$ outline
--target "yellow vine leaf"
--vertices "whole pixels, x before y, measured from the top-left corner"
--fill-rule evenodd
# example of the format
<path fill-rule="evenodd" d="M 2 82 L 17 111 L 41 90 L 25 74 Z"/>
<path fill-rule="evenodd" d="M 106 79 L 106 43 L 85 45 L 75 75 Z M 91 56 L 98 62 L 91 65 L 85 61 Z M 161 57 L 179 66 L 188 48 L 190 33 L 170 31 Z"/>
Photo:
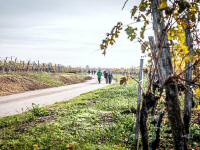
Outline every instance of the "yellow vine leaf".
<path fill-rule="evenodd" d="M 181 65 L 181 61 L 180 60 L 176 60 L 175 64 L 176 66 L 180 66 Z"/>
<path fill-rule="evenodd" d="M 182 46 L 181 44 L 181 48 L 184 54 L 188 54 L 189 53 L 189 49 L 187 45 L 183 44 Z"/>
<path fill-rule="evenodd" d="M 190 56 L 186 56 L 184 59 L 184 60 L 187 65 L 190 61 Z"/>
<path fill-rule="evenodd" d="M 168 38 L 168 40 L 172 40 L 173 38 L 169 33 Z"/>
<path fill-rule="evenodd" d="M 167 0 L 162 0 L 160 5 L 159 8 L 161 10 L 163 10 L 167 8 L 168 7 L 167 2 Z"/>
<path fill-rule="evenodd" d="M 195 55 L 193 56 L 192 57 L 192 62 L 194 62 L 198 60 L 199 60 L 199 55 Z"/>
<path fill-rule="evenodd" d="M 174 38 L 174 31 L 173 30 L 169 30 L 168 35 L 168 40 L 173 40 Z"/>
<path fill-rule="evenodd" d="M 180 35 L 179 41 L 180 39 L 180 44 L 184 44 L 186 40 L 186 38 L 184 34 L 180 34 L 179 37 Z"/>
<path fill-rule="evenodd" d="M 190 9 L 191 14 L 192 13 L 196 13 L 198 8 L 196 6 L 192 6 Z"/>
<path fill-rule="evenodd" d="M 181 24 L 184 30 L 185 29 L 187 28 L 187 23 L 184 21 L 183 20 Z"/>
<path fill-rule="evenodd" d="M 195 91 L 197 97 L 200 98 L 200 88 L 197 88 Z"/>
<path fill-rule="evenodd" d="M 197 110 L 199 110 L 200 112 L 200 105 L 197 105 Z"/>

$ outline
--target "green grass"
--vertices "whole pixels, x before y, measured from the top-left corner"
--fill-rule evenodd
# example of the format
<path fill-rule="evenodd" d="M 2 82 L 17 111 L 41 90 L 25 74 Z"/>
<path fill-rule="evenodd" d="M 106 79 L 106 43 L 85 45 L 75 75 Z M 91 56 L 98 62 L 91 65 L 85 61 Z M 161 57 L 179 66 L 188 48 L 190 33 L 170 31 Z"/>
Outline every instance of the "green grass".
<path fill-rule="evenodd" d="M 135 118 L 133 114 L 123 114 L 124 111 L 136 106 L 137 100 L 137 84 L 130 84 L 126 86 L 112 85 L 106 88 L 84 94 L 71 100 L 72 101 L 66 102 L 58 103 L 48 107 L 40 107 L 36 105 L 33 105 L 33 109 L 28 112 L 18 115 L 2 118 L 0 120 L 0 149 L 5 150 L 13 149 L 14 150 L 45 149 L 60 150 L 69 149 L 92 150 L 96 149 L 103 150 L 109 150 L 113 149 L 120 150 L 130 149 L 130 148 L 134 142 L 135 132 Z M 161 133 L 161 149 L 173 149 L 172 137 L 169 123 L 167 122 L 162 124 Z M 191 124 L 191 132 L 194 138 L 190 142 L 194 149 L 196 144 L 200 146 L 200 127 L 196 124 Z M 149 137 L 150 143 L 155 136 L 155 128 L 151 122 L 154 119 L 149 115 Z"/>
<path fill-rule="evenodd" d="M 87 79 L 88 79 L 88 77 L 87 75 L 82 73 L 83 74 L 66 73 L 56 73 L 38 72 L 15 72 L 11 73 L 4 73 L 0 75 L 1 76 L 9 76 L 10 78 L 15 77 L 20 78 L 24 78 L 28 80 L 36 80 L 34 81 L 42 83 L 51 87 L 62 86 L 66 84 L 71 84 L 83 82 Z M 68 80 L 65 82 L 60 78 L 62 77 L 63 77 L 67 79 Z M 66 82 L 68 81 L 69 79 L 69 82 Z"/>
<path fill-rule="evenodd" d="M 86 77 L 88 77 L 84 74 L 80 74 L 66 73 L 54 73 L 38 72 L 28 72 L 30 73 L 26 73 L 23 75 L 31 78 L 42 83 L 46 84 L 51 87 L 62 86 L 66 84 L 72 84 L 77 83 L 84 82 Z M 65 82 L 60 78 L 61 76 L 67 79 L 67 81 Z"/>
<path fill-rule="evenodd" d="M 43 73 L 38 72 L 40 73 L 28 73 L 24 75 L 27 76 L 42 83 L 44 83 L 52 87 L 57 86 L 61 86 L 65 84 L 63 82 L 59 80 L 59 76 L 58 75 L 54 75 L 50 73 L 41 72 Z"/>
<path fill-rule="evenodd" d="M 132 90 L 136 90 L 136 88 L 119 86 L 110 86 L 110 87 L 85 94 L 78 97 L 69 102 L 59 103 L 47 108 L 41 108 L 37 106 L 33 106 L 33 110 L 23 114 L 0 119 L 0 149 L 33 149 L 38 147 L 41 149 L 66 149 L 71 146 L 75 147 L 75 149 L 125 149 L 133 142 L 134 133 L 133 129 L 134 123 L 134 119 L 132 114 L 122 115 L 121 112 L 136 104 L 136 95 L 133 95 Z"/>

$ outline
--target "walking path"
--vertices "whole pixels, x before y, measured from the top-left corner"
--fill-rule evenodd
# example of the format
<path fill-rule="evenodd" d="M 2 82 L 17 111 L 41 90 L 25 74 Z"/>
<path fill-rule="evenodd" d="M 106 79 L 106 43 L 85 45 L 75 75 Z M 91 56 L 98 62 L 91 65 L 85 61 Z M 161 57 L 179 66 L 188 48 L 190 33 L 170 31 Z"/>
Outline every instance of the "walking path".
<path fill-rule="evenodd" d="M 32 108 L 32 103 L 41 105 L 39 106 L 44 106 L 53 104 L 56 102 L 67 101 L 82 94 L 107 86 L 105 83 L 99 84 L 97 83 L 97 79 L 93 79 L 86 82 L 77 84 L 64 86 L 60 87 L 51 88 L 39 90 L 31 91 L 23 93 L 6 96 L 1 96 L 0 99 L 0 117 L 8 116 L 24 112 Z"/>

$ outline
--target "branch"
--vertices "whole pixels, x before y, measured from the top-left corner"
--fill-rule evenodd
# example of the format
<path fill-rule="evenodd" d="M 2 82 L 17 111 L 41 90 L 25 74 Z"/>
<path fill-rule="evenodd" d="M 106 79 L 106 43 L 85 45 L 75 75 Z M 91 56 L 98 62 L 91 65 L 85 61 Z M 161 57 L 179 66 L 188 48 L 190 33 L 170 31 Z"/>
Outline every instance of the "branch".
<path fill-rule="evenodd" d="M 122 8 L 123 11 L 125 7 L 128 1 L 129 0 L 126 0 L 124 3 L 123 7 Z"/>
<path fill-rule="evenodd" d="M 196 78 L 192 81 L 189 81 L 180 77 L 179 75 L 178 78 L 179 79 L 186 82 L 190 84 L 192 84 L 196 86 L 199 86 L 200 88 L 200 83 L 194 83 L 197 81 L 195 81 L 199 76 L 200 78 L 200 74 L 198 75 L 196 76 L 198 77 L 194 77 Z"/>
<path fill-rule="evenodd" d="M 184 73 L 189 69 L 194 67 L 200 63 L 200 58 L 199 60 L 195 60 L 197 61 L 192 65 L 188 67 L 183 71 L 176 76 L 180 76 Z"/>
<path fill-rule="evenodd" d="M 129 0 L 126 0 L 124 3 L 123 8 L 122 6 L 122 11 L 124 9 L 128 1 Z"/>

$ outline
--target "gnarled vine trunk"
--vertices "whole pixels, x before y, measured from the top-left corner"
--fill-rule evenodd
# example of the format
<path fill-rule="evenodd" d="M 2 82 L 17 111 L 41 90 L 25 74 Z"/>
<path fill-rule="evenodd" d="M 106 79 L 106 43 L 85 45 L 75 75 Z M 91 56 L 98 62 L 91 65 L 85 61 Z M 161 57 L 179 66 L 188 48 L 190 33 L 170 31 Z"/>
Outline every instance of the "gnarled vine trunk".
<path fill-rule="evenodd" d="M 148 134 L 147 122 L 148 118 L 148 110 L 146 105 L 147 101 L 148 100 L 144 98 L 143 101 L 142 107 L 141 110 L 140 123 L 140 127 L 142 142 L 143 150 L 149 150 Z"/>

